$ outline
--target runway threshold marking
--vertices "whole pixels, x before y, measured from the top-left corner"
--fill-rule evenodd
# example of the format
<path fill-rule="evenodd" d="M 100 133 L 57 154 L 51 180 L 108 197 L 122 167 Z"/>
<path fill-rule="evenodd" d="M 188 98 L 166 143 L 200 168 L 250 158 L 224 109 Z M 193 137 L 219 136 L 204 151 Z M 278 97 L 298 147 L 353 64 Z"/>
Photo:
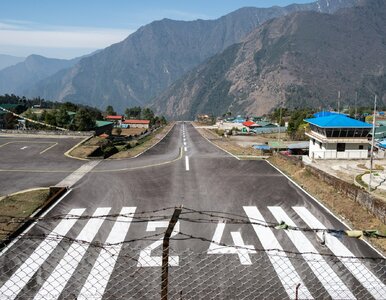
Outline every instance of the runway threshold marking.
<path fill-rule="evenodd" d="M 126 236 L 133 218 L 136 208 L 137 207 L 123 207 L 120 212 L 120 216 L 117 219 L 105 243 L 112 245 L 106 248 L 102 247 L 99 255 L 93 266 L 81 291 L 77 299 L 101 299 L 103 295 L 115 266 L 122 247 L 122 243 Z M 100 294 L 100 297 L 96 296 Z"/>
<path fill-rule="evenodd" d="M 300 283 L 298 299 L 314 299 L 301 278 L 281 246 L 270 228 L 264 226 L 260 226 L 256 224 L 252 224 L 253 228 L 261 243 L 264 249 L 277 249 L 269 252 L 268 257 L 282 284 L 290 299 L 296 299 L 295 288 Z M 259 222 L 260 223 L 267 224 L 264 218 L 257 208 L 256 206 L 244 206 L 243 208 L 251 223 Z"/>
<path fill-rule="evenodd" d="M 19 293 L 27 283 L 33 276 L 53 251 L 76 222 L 77 218 L 66 219 L 66 218 L 60 222 L 46 239 L 39 244 L 39 245 L 29 257 L 17 270 L 5 284 L 0 289 L 0 294 L 8 298 L 6 299 L 15 299 Z M 67 216 L 81 216 L 86 209 L 72 209 Z M 57 238 L 51 239 L 51 234 Z"/>
<path fill-rule="evenodd" d="M 300 253 L 304 253 L 303 256 L 308 265 L 330 295 L 332 299 L 357 299 L 333 270 L 318 252 L 313 245 L 301 231 L 285 230 L 285 232 Z M 297 227 L 295 223 L 291 220 L 284 210 L 281 207 L 273 206 L 268 208 L 279 223 L 283 221 L 290 226 Z"/>
<path fill-rule="evenodd" d="M 100 163 L 100 159 L 95 161 L 91 161 L 85 164 L 84 164 L 79 168 L 56 185 L 57 186 L 67 186 L 71 187 L 83 177 Z"/>
<path fill-rule="evenodd" d="M 330 234 L 325 234 L 325 237 L 322 232 L 318 232 L 317 235 L 321 240 L 325 239 L 325 244 L 339 259 L 354 276 L 369 292 L 375 299 L 385 299 L 386 291 L 386 287 L 379 278 L 378 278 L 358 259 L 354 255 L 344 244 L 335 237 Z M 311 229 L 327 229 L 306 207 L 292 207 L 295 211 Z"/>
<path fill-rule="evenodd" d="M 49 295 L 50 299 L 58 299 L 68 281 L 71 277 L 81 260 L 86 253 L 90 243 L 91 243 L 105 219 L 105 217 L 109 212 L 111 208 L 109 207 L 97 208 L 93 216 L 94 218 L 89 220 L 76 239 L 87 242 L 81 244 L 74 242 L 71 245 L 64 256 L 36 295 L 34 299 L 44 299 Z"/>

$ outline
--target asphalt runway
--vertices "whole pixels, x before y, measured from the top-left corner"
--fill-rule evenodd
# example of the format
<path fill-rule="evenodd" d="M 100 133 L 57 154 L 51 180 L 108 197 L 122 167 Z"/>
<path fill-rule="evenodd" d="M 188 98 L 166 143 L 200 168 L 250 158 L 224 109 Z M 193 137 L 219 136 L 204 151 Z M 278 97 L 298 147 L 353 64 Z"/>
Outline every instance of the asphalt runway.
<path fill-rule="evenodd" d="M 77 137 L 51 138 L 21 137 L 8 137 L 0 136 L 0 196 L 23 190 L 32 188 L 45 187 L 57 184 L 61 180 L 79 168 L 85 162 L 80 160 L 74 159 L 64 156 L 65 152 L 84 139 Z"/>
<path fill-rule="evenodd" d="M 0 261 L 3 271 L 0 275 L 0 299 L 66 299 L 70 298 L 87 299 L 150 299 L 159 298 L 161 271 L 161 247 L 163 235 L 176 206 L 183 207 L 170 244 L 170 283 L 169 294 L 171 299 L 295 299 L 298 292 L 298 299 L 386 299 L 386 265 L 380 254 L 363 241 L 309 230 L 329 228 L 345 230 L 346 226 L 298 187 L 265 161 L 241 161 L 219 149 L 206 140 L 188 123 L 178 123 L 160 143 L 137 158 L 117 161 L 108 160 L 93 164 L 83 162 L 86 167 L 81 176 L 69 175 L 71 190 L 47 215 L 19 239 L 2 251 Z M 289 225 L 308 230 L 290 231 L 273 229 L 282 221 Z M 351 257 L 373 257 L 370 261 Z M 84 216 L 80 220 L 67 215 Z"/>

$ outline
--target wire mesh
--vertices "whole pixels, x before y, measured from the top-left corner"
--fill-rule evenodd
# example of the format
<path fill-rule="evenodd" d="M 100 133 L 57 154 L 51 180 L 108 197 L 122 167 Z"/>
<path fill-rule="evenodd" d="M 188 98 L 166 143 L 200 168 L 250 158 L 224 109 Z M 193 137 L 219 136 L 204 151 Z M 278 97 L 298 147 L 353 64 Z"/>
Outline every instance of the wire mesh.
<path fill-rule="evenodd" d="M 386 298 L 386 259 L 378 258 L 371 259 L 327 256 L 311 253 L 291 253 L 275 250 L 250 252 L 246 251 L 218 254 L 208 254 L 208 251 L 180 250 L 170 247 L 168 299 L 296 299 L 356 299 Z M 98 243 L 89 244 L 79 241 L 54 237 L 21 239 L 0 257 L 1 272 L 0 277 L 0 299 L 119 299 L 160 299 L 161 287 L 161 273 L 160 258 L 162 254 L 161 246 L 154 250 L 134 248 L 130 242 L 111 245 Z M 245 261 L 249 260 L 251 264 L 240 264 L 243 255 Z M 339 280 L 331 276 L 330 267 Z M 141 252 L 145 258 L 140 260 Z"/>

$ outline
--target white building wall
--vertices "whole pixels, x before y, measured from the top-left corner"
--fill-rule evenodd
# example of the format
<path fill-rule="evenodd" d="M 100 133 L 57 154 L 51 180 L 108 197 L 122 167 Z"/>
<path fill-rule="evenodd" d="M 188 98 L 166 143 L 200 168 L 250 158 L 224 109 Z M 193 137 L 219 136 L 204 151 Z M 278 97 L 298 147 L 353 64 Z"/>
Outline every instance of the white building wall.
<path fill-rule="evenodd" d="M 337 152 L 337 143 L 319 143 L 318 141 L 312 142 L 312 139 L 310 139 L 309 156 L 312 159 L 368 159 L 368 144 L 360 143 L 347 143 L 345 146 L 345 151 L 341 152 Z M 359 149 L 359 146 L 363 146 L 363 149 Z"/>

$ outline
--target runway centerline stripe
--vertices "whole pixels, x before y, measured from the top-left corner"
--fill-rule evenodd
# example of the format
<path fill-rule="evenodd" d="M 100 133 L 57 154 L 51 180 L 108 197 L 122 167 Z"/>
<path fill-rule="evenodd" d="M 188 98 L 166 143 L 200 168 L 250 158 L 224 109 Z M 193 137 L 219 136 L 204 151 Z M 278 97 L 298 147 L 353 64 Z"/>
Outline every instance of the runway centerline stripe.
<path fill-rule="evenodd" d="M 92 217 L 97 217 L 89 220 L 76 239 L 87 243 L 81 243 L 73 242 L 64 256 L 36 295 L 34 299 L 46 299 L 47 297 L 51 299 L 58 299 L 68 281 L 71 277 L 82 258 L 86 252 L 90 243 L 91 243 L 105 219 L 103 216 L 108 214 L 111 208 L 109 207 L 104 207 L 100 208 L 97 208 Z"/>
<path fill-rule="evenodd" d="M 273 233 L 270 228 L 257 225 L 259 224 L 252 224 L 253 227 L 264 249 L 272 251 L 267 252 L 267 255 L 273 266 L 282 284 L 290 299 L 296 299 L 295 288 L 300 283 L 298 299 L 313 299 L 313 298 L 289 259 Z M 244 206 L 243 208 L 249 218 L 250 222 L 255 223 L 257 222 L 267 224 L 261 213 L 259 211 L 256 206 Z"/>
<path fill-rule="evenodd" d="M 378 278 L 358 259 L 354 255 L 344 244 L 335 237 L 329 234 L 325 234 L 325 244 L 334 254 L 368 291 L 376 299 L 385 299 L 386 291 L 386 287 L 379 278 Z M 304 221 L 310 228 L 317 229 L 327 229 L 306 207 L 292 207 L 295 211 Z M 317 234 L 321 240 L 323 238 L 323 233 L 319 232 Z"/>
<path fill-rule="evenodd" d="M 98 257 L 77 299 L 102 299 L 102 297 L 114 268 L 122 247 L 122 243 L 124 240 L 129 229 L 136 207 L 123 207 L 105 243 L 114 245 L 102 248 Z"/>
<path fill-rule="evenodd" d="M 0 289 L 0 295 L 4 296 L 8 299 L 15 299 L 19 293 L 41 266 L 61 241 L 63 236 L 65 236 L 76 222 L 77 218 L 68 219 L 64 218 L 47 237 L 44 241 L 43 240 L 29 257 L 17 270 L 5 284 Z M 72 209 L 68 215 L 81 216 L 86 209 Z M 55 239 L 50 238 L 55 235 Z"/>
<path fill-rule="evenodd" d="M 330 295 L 332 299 L 356 299 L 356 298 L 323 258 L 320 254 L 315 254 L 318 252 L 312 244 L 302 232 L 291 230 L 285 230 L 287 235 L 300 253 L 306 253 L 302 255 L 309 266 Z M 290 218 L 281 207 L 267 207 L 271 212 L 278 222 L 283 221 L 290 226 L 297 227 L 295 223 Z"/>
<path fill-rule="evenodd" d="M 187 156 L 185 156 L 185 161 L 186 171 L 189 171 L 190 170 L 189 163 L 189 157 Z"/>

